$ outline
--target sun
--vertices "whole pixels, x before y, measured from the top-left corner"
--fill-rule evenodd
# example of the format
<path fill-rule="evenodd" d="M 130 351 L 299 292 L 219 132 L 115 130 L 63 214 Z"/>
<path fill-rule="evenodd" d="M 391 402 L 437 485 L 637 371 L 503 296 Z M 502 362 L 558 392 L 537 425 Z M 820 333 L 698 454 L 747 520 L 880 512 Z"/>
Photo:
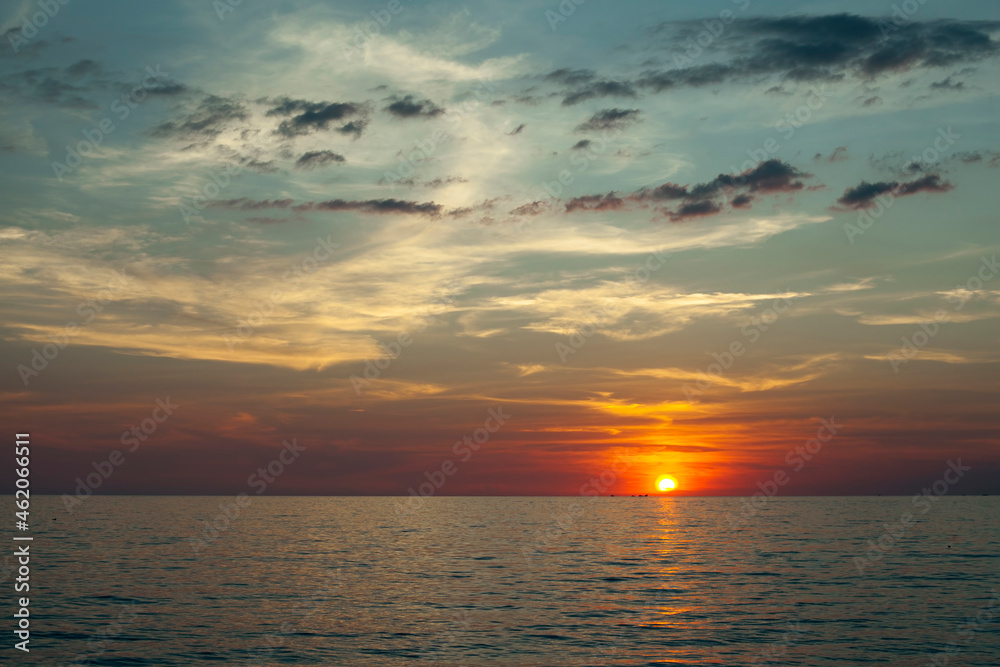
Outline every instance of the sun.
<path fill-rule="evenodd" d="M 662 492 L 666 492 L 674 490 L 677 486 L 677 482 L 673 477 L 667 476 L 661 476 L 657 482 L 657 486 L 658 490 Z"/>

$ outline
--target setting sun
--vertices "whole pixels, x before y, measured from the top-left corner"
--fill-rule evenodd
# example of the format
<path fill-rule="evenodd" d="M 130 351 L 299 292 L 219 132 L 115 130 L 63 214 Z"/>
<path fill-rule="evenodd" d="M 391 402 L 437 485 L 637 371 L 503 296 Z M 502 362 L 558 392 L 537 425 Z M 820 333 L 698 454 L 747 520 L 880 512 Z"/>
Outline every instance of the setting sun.
<path fill-rule="evenodd" d="M 660 478 L 657 482 L 657 488 L 661 491 L 665 492 L 674 490 L 678 484 L 674 478 L 666 476 Z"/>

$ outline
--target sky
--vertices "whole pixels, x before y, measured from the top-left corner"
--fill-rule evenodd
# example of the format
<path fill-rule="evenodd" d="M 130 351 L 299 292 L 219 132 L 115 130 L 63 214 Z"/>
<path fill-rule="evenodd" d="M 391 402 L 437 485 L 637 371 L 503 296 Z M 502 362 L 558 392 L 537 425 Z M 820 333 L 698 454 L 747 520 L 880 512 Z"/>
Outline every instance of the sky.
<path fill-rule="evenodd" d="M 623 495 L 655 493 L 658 479 L 671 475 L 678 495 L 920 494 L 956 464 L 970 469 L 949 493 L 1000 493 L 998 386 L 1000 291 L 996 199 L 1000 162 L 1000 8 L 993 2 L 713 2 L 357 2 L 169 0 L 153 4 L 0 2 L 0 198 L 2 418 L 8 432 L 32 434 L 32 487 L 42 494 Z"/>

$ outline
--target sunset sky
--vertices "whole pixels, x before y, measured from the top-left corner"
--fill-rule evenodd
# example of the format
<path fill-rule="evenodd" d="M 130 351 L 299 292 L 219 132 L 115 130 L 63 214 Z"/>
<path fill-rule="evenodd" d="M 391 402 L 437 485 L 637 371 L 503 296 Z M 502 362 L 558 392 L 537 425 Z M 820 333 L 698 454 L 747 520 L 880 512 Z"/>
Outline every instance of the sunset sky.
<path fill-rule="evenodd" d="M 581 494 L 587 481 L 616 470 L 604 494 L 654 493 L 663 474 L 677 479 L 675 494 L 750 495 L 780 470 L 790 478 L 779 494 L 914 494 L 941 476 L 953 459 L 973 469 L 951 493 L 1000 493 L 1000 281 L 997 197 L 1000 172 L 1000 10 L 995 2 L 808 3 L 729 0 L 707 3 L 439 2 L 169 1 L 139 6 L 77 0 L 31 25 L 41 11 L 35 1 L 0 2 L 0 197 L 2 420 L 9 434 L 31 432 L 33 490 L 68 494 L 116 449 L 123 455 L 98 493 L 253 494 L 247 479 L 293 441 L 306 449 L 267 487 L 266 494 L 406 494 L 448 467 L 437 494 Z"/>

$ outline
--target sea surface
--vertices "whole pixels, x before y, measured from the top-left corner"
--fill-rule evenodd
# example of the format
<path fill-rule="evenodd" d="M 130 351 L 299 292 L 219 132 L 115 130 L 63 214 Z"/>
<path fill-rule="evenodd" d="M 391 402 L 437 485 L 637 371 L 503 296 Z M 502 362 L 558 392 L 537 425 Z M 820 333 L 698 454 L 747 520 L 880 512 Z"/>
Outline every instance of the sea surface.
<path fill-rule="evenodd" d="M 946 497 L 918 507 L 908 498 L 773 498 L 749 511 L 742 498 L 430 498 L 420 505 L 387 497 L 256 497 L 235 516 L 233 497 L 91 497 L 69 514 L 57 496 L 32 498 L 31 653 L 13 651 L 13 619 L 8 613 L 2 664 L 154 666 L 193 665 L 773 665 L 1000 666 L 1000 497 Z M 11 546 L 0 557 L 6 608 L 13 610 Z M 13 513 L 10 496 L 1 505 Z"/>

